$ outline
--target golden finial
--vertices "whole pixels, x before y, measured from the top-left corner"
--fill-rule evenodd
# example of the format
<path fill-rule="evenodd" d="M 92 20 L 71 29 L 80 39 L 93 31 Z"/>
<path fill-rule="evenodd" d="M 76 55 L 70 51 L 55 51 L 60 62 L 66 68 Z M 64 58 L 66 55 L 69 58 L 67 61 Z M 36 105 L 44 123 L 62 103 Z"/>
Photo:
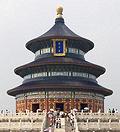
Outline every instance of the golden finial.
<path fill-rule="evenodd" d="M 62 17 L 63 13 L 62 15 L 63 9 L 63 7 L 62 6 L 58 6 L 56 10 L 57 12 L 57 18 L 62 18 Z"/>

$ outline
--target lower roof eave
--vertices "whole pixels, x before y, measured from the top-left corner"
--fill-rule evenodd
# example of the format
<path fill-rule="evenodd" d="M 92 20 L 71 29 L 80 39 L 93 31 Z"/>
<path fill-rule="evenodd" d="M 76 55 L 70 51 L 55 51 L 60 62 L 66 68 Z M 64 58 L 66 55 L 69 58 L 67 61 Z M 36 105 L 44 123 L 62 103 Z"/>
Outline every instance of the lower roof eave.
<path fill-rule="evenodd" d="M 65 91 L 81 91 L 90 92 L 102 94 L 102 95 L 107 96 L 112 95 L 113 91 L 111 90 L 98 85 L 99 86 L 92 86 L 82 85 L 84 86 L 77 85 L 61 84 L 46 84 L 34 85 L 30 85 L 24 86 L 24 84 L 21 85 L 15 88 L 11 89 L 7 91 L 8 95 L 15 96 L 19 94 L 28 93 L 26 92 L 41 91 L 62 91 L 60 90 Z"/>

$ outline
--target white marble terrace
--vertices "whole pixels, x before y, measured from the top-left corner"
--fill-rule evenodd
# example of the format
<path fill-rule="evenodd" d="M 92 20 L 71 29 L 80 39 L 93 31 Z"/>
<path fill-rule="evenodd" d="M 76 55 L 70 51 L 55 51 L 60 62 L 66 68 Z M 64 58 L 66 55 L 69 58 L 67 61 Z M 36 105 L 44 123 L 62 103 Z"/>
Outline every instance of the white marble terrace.
<path fill-rule="evenodd" d="M 115 114 L 111 113 L 80 113 L 78 112 L 75 117 L 75 122 L 74 124 L 75 128 L 75 132 L 120 132 L 120 113 L 113 113 Z"/>
<path fill-rule="evenodd" d="M 43 130 L 45 126 L 45 124 L 44 124 L 46 121 L 46 113 L 44 112 L 30 113 L 32 112 L 27 112 L 25 113 L 18 113 L 12 114 L 14 113 L 8 113 L 0 114 L 0 132 L 43 132 Z"/>
<path fill-rule="evenodd" d="M 90 112 L 90 113 L 89 113 L 78 112 L 74 113 L 74 124 L 73 131 L 68 130 L 70 131 L 69 132 L 120 132 L 120 113 L 94 113 Z M 28 111 L 29 112 L 23 113 L 14 113 L 16 114 L 10 113 L 6 113 L 0 114 L 0 132 L 43 132 L 46 126 L 47 122 L 46 112 L 42 112 L 32 113 Z M 66 128 L 66 131 L 65 128 L 66 127 L 62 127 L 59 129 L 53 129 L 52 132 L 64 132 L 68 132 Z M 64 125 L 66 125 L 66 122 L 64 122 Z M 65 118 L 61 119 L 64 120 L 65 120 Z M 64 128 L 64 130 L 62 129 Z M 63 121 L 62 122 L 63 124 Z M 69 126 L 68 127 L 69 129 Z"/>

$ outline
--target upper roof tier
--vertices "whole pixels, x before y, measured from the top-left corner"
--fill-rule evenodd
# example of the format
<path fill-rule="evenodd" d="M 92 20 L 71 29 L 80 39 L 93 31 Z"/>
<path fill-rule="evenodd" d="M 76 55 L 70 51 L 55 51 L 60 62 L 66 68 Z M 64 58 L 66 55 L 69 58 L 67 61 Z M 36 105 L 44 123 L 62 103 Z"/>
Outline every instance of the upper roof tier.
<path fill-rule="evenodd" d="M 58 7 L 57 10 L 57 16 L 55 20 L 55 25 L 48 31 L 42 35 L 34 39 L 33 39 L 26 44 L 26 48 L 32 51 L 33 52 L 35 52 L 36 47 L 40 47 L 38 45 L 42 43 L 38 43 L 44 40 L 59 39 L 59 38 L 64 39 L 68 39 L 77 40 L 85 46 L 86 50 L 86 52 L 92 49 L 94 46 L 93 42 L 92 42 L 89 40 L 79 36 L 79 35 L 76 34 L 72 31 L 65 25 L 64 20 L 62 16 L 62 9 L 63 11 L 62 7 Z"/>

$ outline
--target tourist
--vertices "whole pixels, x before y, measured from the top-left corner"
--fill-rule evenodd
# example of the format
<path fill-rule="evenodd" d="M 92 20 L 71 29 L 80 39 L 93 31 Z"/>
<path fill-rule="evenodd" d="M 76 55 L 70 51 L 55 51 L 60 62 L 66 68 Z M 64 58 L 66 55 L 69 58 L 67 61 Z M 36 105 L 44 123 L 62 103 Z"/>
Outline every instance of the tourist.
<path fill-rule="evenodd" d="M 55 121 L 56 125 L 56 128 L 58 128 L 59 124 L 58 125 L 58 121 L 59 123 L 58 118 L 56 118 L 56 123 Z"/>
<path fill-rule="evenodd" d="M 3 114 L 3 110 L 1 110 L 1 114 Z"/>
<path fill-rule="evenodd" d="M 69 118 L 69 113 L 66 113 L 66 120 L 69 121 L 70 117 Z"/>
<path fill-rule="evenodd" d="M 63 118 L 64 118 L 64 112 L 62 110 L 60 113 L 60 117 Z"/>
<path fill-rule="evenodd" d="M 109 108 L 108 113 L 111 113 L 111 110 Z"/>
<path fill-rule="evenodd" d="M 101 113 L 101 109 L 100 110 L 99 108 L 98 113 Z"/>
<path fill-rule="evenodd" d="M 118 113 L 118 110 L 116 108 L 115 113 Z"/>
<path fill-rule="evenodd" d="M 112 113 L 115 113 L 114 107 L 112 110 Z"/>
<path fill-rule="evenodd" d="M 61 111 L 57 110 L 57 118 L 59 118 L 60 114 L 60 112 Z"/>
<path fill-rule="evenodd" d="M 55 121 L 55 127 L 58 128 L 58 118 L 56 118 Z"/>
<path fill-rule="evenodd" d="M 59 128 L 61 128 L 61 119 L 59 117 L 58 122 Z"/>
<path fill-rule="evenodd" d="M 72 120 L 72 125 L 74 128 L 74 117 Z"/>
<path fill-rule="evenodd" d="M 49 127 L 48 128 L 43 131 L 45 132 L 52 132 L 53 131 L 51 126 Z"/>

